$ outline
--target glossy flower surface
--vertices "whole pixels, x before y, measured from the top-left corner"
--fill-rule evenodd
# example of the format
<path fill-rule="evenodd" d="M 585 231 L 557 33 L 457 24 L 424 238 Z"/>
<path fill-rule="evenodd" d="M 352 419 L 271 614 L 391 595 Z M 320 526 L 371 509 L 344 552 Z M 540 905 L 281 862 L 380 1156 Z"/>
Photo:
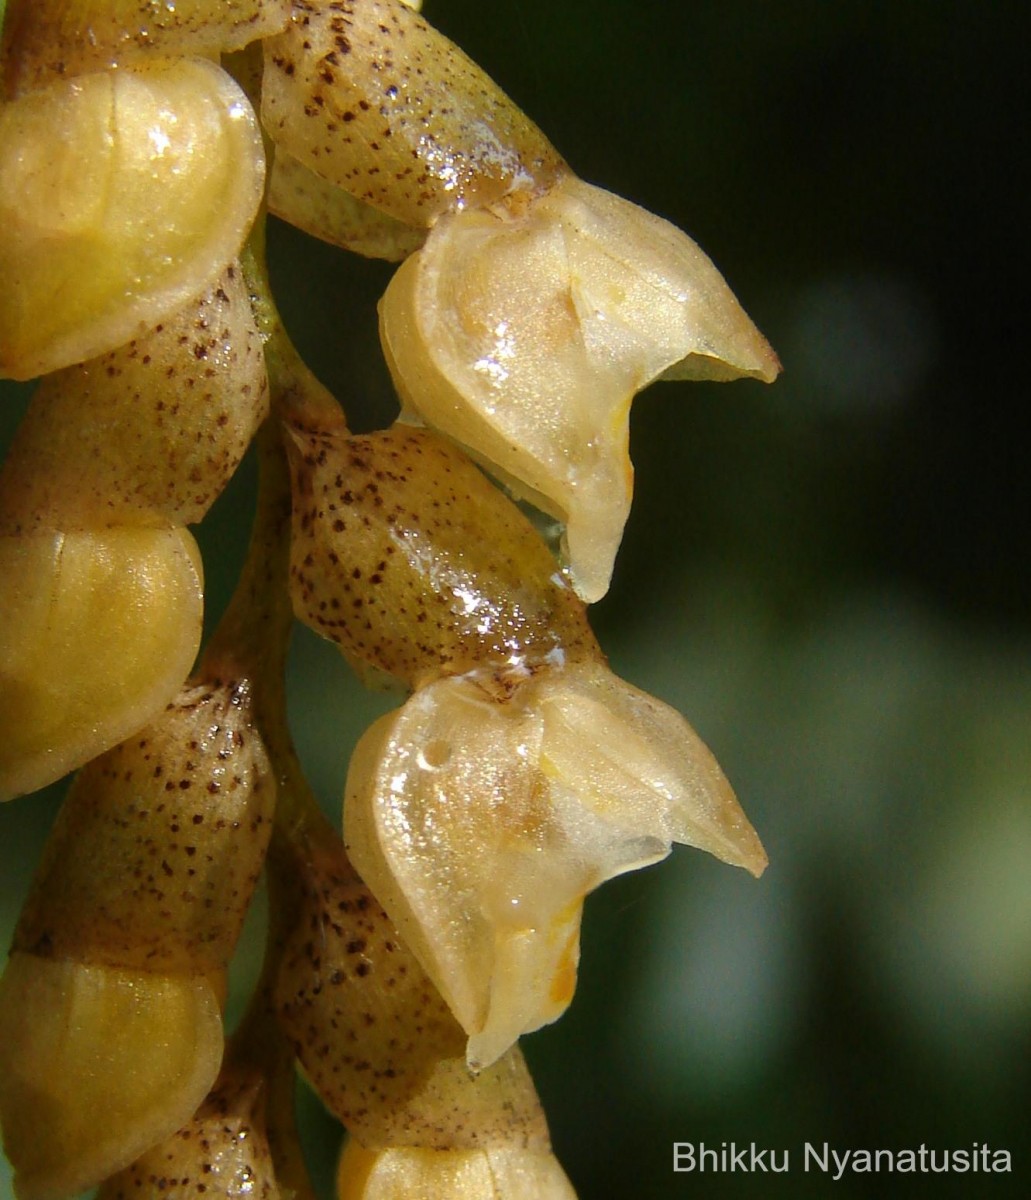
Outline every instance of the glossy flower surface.
<path fill-rule="evenodd" d="M 403 1147 L 370 1152 L 352 1140 L 347 1143 L 339 1165 L 337 1200 L 437 1200 L 446 1196 L 450 1200 L 575 1200 L 575 1192 L 553 1154 L 506 1147 L 487 1150 L 435 1150 L 416 1147 Z"/>
<path fill-rule="evenodd" d="M 24 1200 L 53 1200 L 92 1188 L 187 1122 L 217 1077 L 224 1047 L 218 998 L 208 978 L 198 975 L 163 975 L 15 953 L 0 980 L 0 1103 L 5 1151 L 15 1169 L 16 1193 Z"/>
<path fill-rule="evenodd" d="M 4 84 L 10 95 L 26 92 L 58 79 L 120 66 L 180 56 L 213 57 L 241 48 L 249 42 L 279 31 L 288 23 L 290 0 L 222 0 L 216 5 L 207 0 L 66 0 L 8 0 L 3 33 Z"/>
<path fill-rule="evenodd" d="M 192 536 L 180 527 L 113 529 L 0 537 L 0 709 L 5 715 L 0 748 L 0 801 L 30 792 L 56 780 L 130 734 L 162 709 L 188 674 L 201 638 L 203 598 L 200 552 Z"/>
<path fill-rule="evenodd" d="M 31 92 L 0 108 L 0 350 L 0 376 L 25 380 L 105 353 L 146 331 L 208 286 L 238 254 L 261 201 L 266 164 L 257 119 L 243 92 L 228 74 L 212 63 L 199 58 L 93 73 Z"/>
<path fill-rule="evenodd" d="M 345 809 L 345 839 L 356 866 L 396 924 L 469 1037 L 467 1059 L 475 1069 L 494 1062 L 522 1034 L 557 1019 L 569 1004 L 575 988 L 581 909 L 585 895 L 607 879 L 664 858 L 675 841 L 693 845 L 759 875 L 767 863 L 765 854 L 717 764 L 682 716 L 613 676 L 600 662 L 583 662 L 535 674 L 507 701 L 499 702 L 472 674 L 440 680 L 418 691 L 403 708 L 382 718 L 361 740 L 351 764 Z"/>
<path fill-rule="evenodd" d="M 622 199 L 570 176 L 529 204 L 476 209 L 440 218 L 423 248 L 400 267 L 381 302 L 381 340 L 397 388 L 409 413 L 459 442 L 520 495 L 565 523 L 565 550 L 574 583 L 583 599 L 594 602 L 606 592 L 631 501 L 633 473 L 628 450 L 628 412 L 634 394 L 658 377 L 723 380 L 749 376 L 771 382 L 780 368 L 776 357 L 703 251 L 675 227 Z"/>

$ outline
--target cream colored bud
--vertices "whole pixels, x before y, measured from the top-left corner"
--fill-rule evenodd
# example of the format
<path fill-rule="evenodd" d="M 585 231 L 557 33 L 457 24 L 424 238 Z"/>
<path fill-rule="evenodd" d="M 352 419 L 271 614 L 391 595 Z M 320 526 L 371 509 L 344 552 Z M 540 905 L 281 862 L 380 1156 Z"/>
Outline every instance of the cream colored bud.
<path fill-rule="evenodd" d="M 508 1200 L 576 1200 L 575 1191 L 553 1154 L 507 1148 L 476 1150 L 434 1150 L 406 1147 L 371 1152 L 351 1139 L 346 1145 L 339 1164 L 337 1200 Z"/>
<path fill-rule="evenodd" d="M 565 523 L 565 548 L 575 586 L 585 600 L 596 601 L 606 592 L 631 500 L 633 475 L 628 449 L 628 413 L 635 393 L 660 376 L 720 380 L 750 376 L 771 382 L 780 368 L 776 357 L 703 252 L 674 226 L 615 196 L 569 176 L 528 205 L 462 212 L 440 218 L 423 248 L 399 267 L 380 305 L 381 340 L 394 381 L 408 412 L 459 442 L 517 493 Z"/>
<path fill-rule="evenodd" d="M 0 799 L 8 799 L 51 783 L 140 728 L 174 696 L 191 669 L 201 635 L 203 599 L 200 555 L 193 537 L 183 529 L 164 527 L 0 537 L 0 711 L 4 727 L 0 743 Z"/>
<path fill-rule="evenodd" d="M 264 153 L 257 119 L 244 93 L 226 71 L 205 60 L 183 60 L 81 76 L 28 94 L 0 108 L 0 342 L 0 376 L 26 379 L 95 357 L 138 336 L 208 286 L 238 254 L 261 201 L 264 177 Z"/>
<path fill-rule="evenodd" d="M 141 1153 L 185 1124 L 211 1088 L 220 1066 L 224 1041 L 218 1000 L 209 982 L 201 976 L 165 976 L 14 953 L 0 982 L 0 1113 L 6 1153 L 13 1167 L 19 1200 L 59 1200 L 90 1188 L 136 1159 Z"/>
<path fill-rule="evenodd" d="M 582 662 L 539 672 L 501 703 L 471 675 L 440 680 L 419 690 L 403 707 L 379 720 L 361 740 L 350 763 L 344 816 L 346 839 L 352 859 L 466 1032 L 468 1064 L 477 1069 L 494 1062 L 520 1036 L 558 1018 L 575 991 L 582 903 L 586 894 L 608 879 L 667 856 L 674 841 L 696 846 L 758 875 L 766 865 L 765 853 L 716 762 L 689 725 L 673 710 L 613 676 L 600 662 Z"/>

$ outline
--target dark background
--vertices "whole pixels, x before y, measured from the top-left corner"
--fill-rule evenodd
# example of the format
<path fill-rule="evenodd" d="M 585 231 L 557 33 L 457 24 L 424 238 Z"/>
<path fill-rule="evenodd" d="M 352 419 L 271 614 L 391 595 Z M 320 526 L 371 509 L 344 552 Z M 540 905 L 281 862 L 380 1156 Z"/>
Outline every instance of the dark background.
<path fill-rule="evenodd" d="M 582 1199 L 705 1197 L 1027 1196 L 1031 1179 L 1029 1020 L 1031 1016 L 1031 697 L 1025 353 L 1027 317 L 1026 189 L 1017 178 L 1028 122 L 1026 3 L 854 0 L 525 1 L 509 5 L 429 0 L 425 13 L 484 65 L 543 127 L 579 173 L 674 221 L 707 249 L 786 364 L 776 386 L 658 384 L 635 403 L 631 433 L 638 491 L 611 593 L 594 611 L 594 624 L 618 674 L 684 711 L 714 749 L 766 843 L 772 864 L 760 883 L 687 849 L 650 871 L 610 883 L 587 903 L 579 994 L 562 1023 L 526 1040 L 560 1155 Z M 391 421 L 394 407 L 376 343 L 374 305 L 390 269 L 316 246 L 277 228 L 270 239 L 275 280 L 296 340 L 362 429 Z M 391 699 L 364 696 L 333 652 L 306 635 L 296 641 L 292 689 L 298 741 L 327 810 L 336 810 L 348 745 Z M 805 1141 L 843 1149 L 1006 1147 L 1013 1155 L 1012 1175 L 827 1177 L 802 1172 Z M 0 808 L 5 925 L 12 923 L 59 792 Z M 252 479 L 247 466 L 202 529 L 212 618 L 227 595 L 247 523 Z M 673 1174 L 672 1142 L 752 1144 L 792 1152 L 790 1176 Z M 325 1174 L 339 1133 L 306 1101 L 310 1136 Z M 13 387 L 0 420 L 12 428 L 27 389 Z M 253 970 L 254 937 L 239 972 Z"/>

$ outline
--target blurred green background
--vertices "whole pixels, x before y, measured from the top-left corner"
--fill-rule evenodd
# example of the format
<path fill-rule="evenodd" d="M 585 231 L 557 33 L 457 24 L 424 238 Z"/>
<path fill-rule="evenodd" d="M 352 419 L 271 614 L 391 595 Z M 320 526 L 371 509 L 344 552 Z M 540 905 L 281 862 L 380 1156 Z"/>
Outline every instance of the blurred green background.
<path fill-rule="evenodd" d="M 711 254 L 785 363 L 777 385 L 658 385 L 636 402 L 631 430 L 637 494 L 611 593 L 594 611 L 595 626 L 617 673 L 682 710 L 714 749 L 766 844 L 772 866 L 759 882 L 685 849 L 650 871 L 610 883 L 587 903 L 579 994 L 564 1020 L 525 1041 L 561 1157 L 582 1199 L 708 1197 L 1028 1196 L 1031 1179 L 1031 803 L 1031 713 L 1026 386 L 1011 377 L 1027 323 L 1026 197 L 1015 176 L 1028 118 L 1027 3 L 900 0 L 523 1 L 514 5 L 428 0 L 426 14 L 480 61 L 540 123 L 579 173 L 680 224 Z M 362 429 L 388 423 L 394 408 L 376 340 L 374 307 L 390 268 L 351 259 L 276 227 L 270 240 L 274 275 L 295 339 Z M 328 811 L 336 811 L 350 744 L 391 699 L 364 693 L 330 649 L 304 634 L 295 645 L 291 703 L 301 752 Z M 963 1148 L 982 1142 L 1012 1152 L 1012 1175 L 805 1175 L 800 1162 L 805 1141 L 844 1149 Z M 0 808 L 4 937 L 13 923 L 61 789 Z M 248 463 L 202 529 L 212 617 L 224 602 L 241 556 L 254 480 Z M 790 1149 L 790 1175 L 673 1174 L 673 1141 Z M 306 1099 L 307 1135 L 326 1181 L 340 1132 Z M 9 437 L 28 390 L 9 386 L 0 421 Z M 240 959 L 240 979 L 254 970 L 256 926 Z"/>

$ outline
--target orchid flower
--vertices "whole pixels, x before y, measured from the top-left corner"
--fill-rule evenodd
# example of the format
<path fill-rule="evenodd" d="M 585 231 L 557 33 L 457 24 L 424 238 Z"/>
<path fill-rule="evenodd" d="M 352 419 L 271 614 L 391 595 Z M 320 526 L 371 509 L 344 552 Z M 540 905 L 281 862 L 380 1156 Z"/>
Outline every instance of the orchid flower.
<path fill-rule="evenodd" d="M 492 1063 L 520 1036 L 560 1017 L 575 990 L 581 911 L 585 895 L 607 879 L 663 859 L 674 841 L 697 847 L 760 875 L 767 856 L 714 759 L 690 726 L 675 711 L 614 676 L 600 661 L 582 661 L 532 673 L 507 700 L 499 700 L 475 673 L 443 678 L 418 690 L 404 706 L 380 719 L 363 737 L 351 762 L 345 808 L 345 835 L 350 855 L 468 1034 L 467 1062 L 475 1069 Z"/>
<path fill-rule="evenodd" d="M 534 201 L 464 210 L 439 218 L 422 249 L 399 267 L 380 304 L 380 332 L 387 363 L 410 418 L 426 423 L 459 443 L 513 490 L 565 524 L 564 548 L 574 585 L 583 599 L 594 602 L 606 592 L 631 501 L 633 472 L 628 449 L 629 410 L 634 395 L 657 378 L 728 380 L 747 376 L 771 382 L 780 370 L 777 357 L 743 310 L 712 263 L 689 238 L 667 222 L 569 174 Z"/>

